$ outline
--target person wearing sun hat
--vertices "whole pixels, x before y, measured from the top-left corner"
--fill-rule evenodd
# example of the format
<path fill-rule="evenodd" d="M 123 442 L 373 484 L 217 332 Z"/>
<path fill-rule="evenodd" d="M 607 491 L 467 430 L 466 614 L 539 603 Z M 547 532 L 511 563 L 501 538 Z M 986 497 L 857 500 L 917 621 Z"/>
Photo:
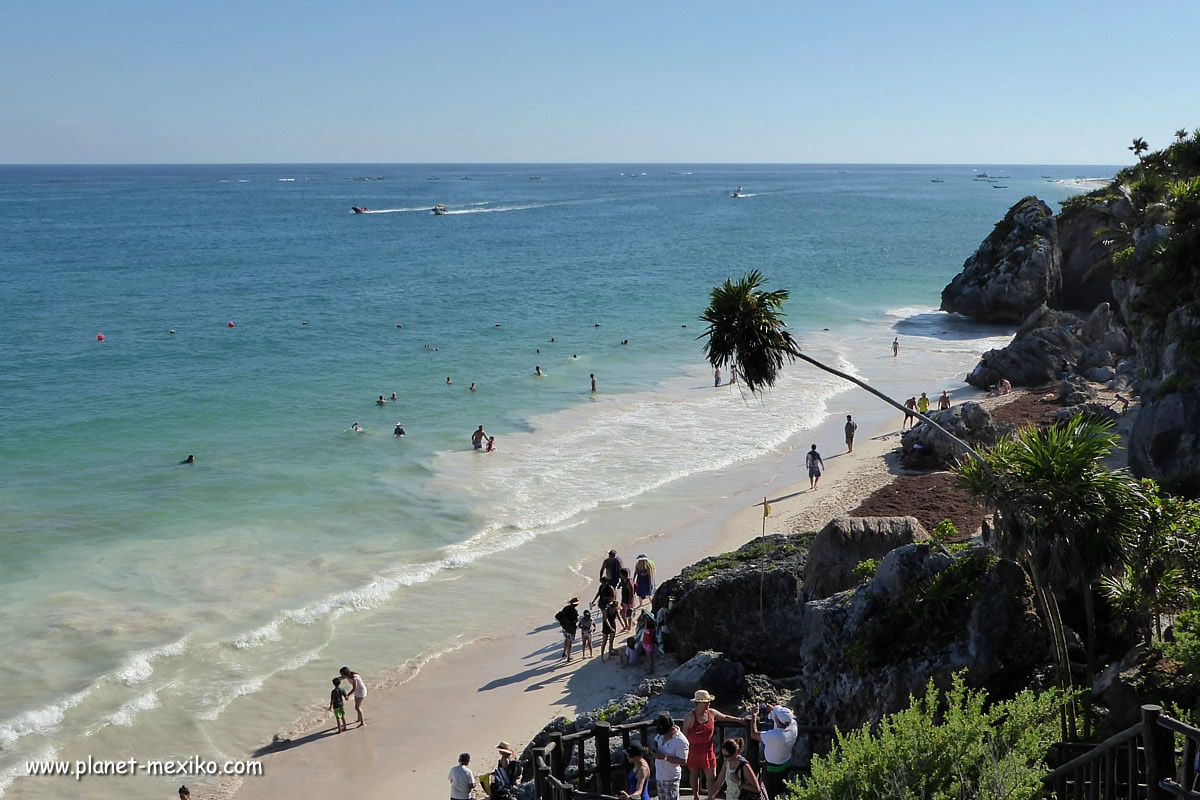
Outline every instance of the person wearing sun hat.
<path fill-rule="evenodd" d="M 684 717 L 682 731 L 688 741 L 689 749 L 686 764 L 690 774 L 692 792 L 694 797 L 700 797 L 702 777 L 704 778 L 704 790 L 713 785 L 716 775 L 716 750 L 714 745 L 715 725 L 717 721 L 742 724 L 742 719 L 724 714 L 710 707 L 717 697 L 702 689 L 698 689 L 692 698 L 695 708 Z"/>
<path fill-rule="evenodd" d="M 638 598 L 638 606 L 639 610 L 645 601 L 653 596 L 654 588 L 654 562 L 648 558 L 645 553 L 640 553 L 636 556 L 634 575 L 635 590 Z"/>
<path fill-rule="evenodd" d="M 765 704 L 762 706 L 773 725 L 771 729 L 759 731 L 757 716 L 750 715 L 750 738 L 761 742 L 763 747 L 764 763 L 763 777 L 769 798 L 780 796 L 783 791 L 784 783 L 792 764 L 792 751 L 798 736 L 798 724 L 791 709 L 779 705 L 769 706 Z"/>
<path fill-rule="evenodd" d="M 496 746 L 500 759 L 496 768 L 491 774 L 488 790 L 491 798 L 498 800 L 502 798 L 511 797 L 513 787 L 519 783 L 522 772 L 522 766 L 520 760 L 516 758 L 512 746 L 505 741 L 501 741 Z"/>

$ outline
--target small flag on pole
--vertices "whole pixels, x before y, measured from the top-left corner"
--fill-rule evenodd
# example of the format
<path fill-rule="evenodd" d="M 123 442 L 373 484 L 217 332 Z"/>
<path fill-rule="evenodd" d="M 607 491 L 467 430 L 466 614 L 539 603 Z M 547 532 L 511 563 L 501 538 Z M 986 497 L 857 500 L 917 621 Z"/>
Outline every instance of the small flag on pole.
<path fill-rule="evenodd" d="M 770 516 L 771 512 L 771 507 L 764 498 L 763 509 L 763 517 L 765 518 Z"/>

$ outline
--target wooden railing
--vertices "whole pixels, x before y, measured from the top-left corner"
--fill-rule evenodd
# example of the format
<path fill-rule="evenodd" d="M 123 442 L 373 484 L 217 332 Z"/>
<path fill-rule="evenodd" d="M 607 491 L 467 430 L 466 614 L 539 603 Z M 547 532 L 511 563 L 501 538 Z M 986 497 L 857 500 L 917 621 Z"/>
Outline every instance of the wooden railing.
<path fill-rule="evenodd" d="M 536 800 L 618 800 L 618 793 L 626 787 L 624 765 L 612 761 L 612 750 L 616 740 L 625 748 L 635 741 L 645 749 L 654 774 L 653 760 L 649 750 L 655 720 L 645 720 L 616 726 L 600 720 L 590 729 L 569 734 L 552 733 L 548 745 L 532 750 L 534 788 Z M 714 737 L 714 751 L 729 736 L 745 738 L 747 746 L 745 755 L 757 771 L 759 764 L 759 749 L 756 742 L 751 741 L 748 728 L 743 725 L 717 722 Z M 799 735 L 808 737 L 808 750 L 810 754 L 827 752 L 834 736 L 834 729 L 800 726 Z M 590 766 L 585 756 L 588 741 L 594 742 L 595 752 L 594 763 Z M 809 764 L 793 765 L 792 775 L 806 772 Z M 691 796 L 685 780 L 680 792 L 682 796 Z M 681 725 L 683 720 L 676 720 L 675 725 Z M 574 756 L 576 766 L 570 767 Z"/>
<path fill-rule="evenodd" d="M 1195 770 L 1197 751 L 1200 746 L 1200 730 L 1186 725 L 1163 714 L 1160 705 L 1143 705 L 1141 722 L 1097 745 L 1058 745 L 1051 751 L 1051 766 L 1082 748 L 1087 750 L 1057 766 L 1044 780 L 1051 795 L 1059 800 L 1117 800 L 1167 800 L 1173 798 L 1200 800 Z M 1175 739 L 1178 734 L 1183 740 L 1182 750 L 1176 747 Z"/>

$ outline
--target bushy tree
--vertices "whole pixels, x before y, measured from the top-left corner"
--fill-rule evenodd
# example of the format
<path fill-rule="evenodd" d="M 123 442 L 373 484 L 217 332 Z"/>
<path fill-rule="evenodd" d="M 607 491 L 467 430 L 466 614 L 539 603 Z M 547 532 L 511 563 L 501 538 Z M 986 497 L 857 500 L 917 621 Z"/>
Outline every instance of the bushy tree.
<path fill-rule="evenodd" d="M 1057 733 L 1055 718 L 1062 700 L 1057 692 L 1037 694 L 1027 689 L 1009 701 L 988 705 L 986 692 L 967 689 L 962 672 L 954 676 L 951 689 L 943 695 L 930 680 L 923 697 L 910 699 L 910 708 L 884 717 L 875 730 L 868 725 L 847 733 L 839 732 L 829 755 L 814 757 L 810 776 L 792 783 L 786 796 L 792 800 L 1027 800 L 1043 797 L 1044 758 Z"/>

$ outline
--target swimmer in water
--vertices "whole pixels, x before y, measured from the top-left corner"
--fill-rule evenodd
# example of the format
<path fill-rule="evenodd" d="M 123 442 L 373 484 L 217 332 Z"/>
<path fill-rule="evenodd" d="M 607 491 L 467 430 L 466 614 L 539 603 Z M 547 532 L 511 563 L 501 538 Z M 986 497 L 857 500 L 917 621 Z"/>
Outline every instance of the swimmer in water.
<path fill-rule="evenodd" d="M 472 434 L 471 441 L 474 449 L 478 450 L 483 448 L 484 442 L 488 437 L 484 429 L 483 425 L 480 425 L 476 431 Z"/>
<path fill-rule="evenodd" d="M 535 366 L 535 373 L 534 371 L 535 376 L 540 377 L 544 376 L 544 372 L 543 372 L 539 364 L 539 366 Z"/>
<path fill-rule="evenodd" d="M 386 401 L 383 395 L 380 395 L 376 403 L 378 406 L 382 406 L 386 405 Z"/>
<path fill-rule="evenodd" d="M 446 380 L 446 385 L 452 385 L 452 381 L 450 377 L 448 376 Z"/>
<path fill-rule="evenodd" d="M 190 454 L 179 464 L 194 464 L 195 460 L 194 455 Z"/>
<path fill-rule="evenodd" d="M 590 374 L 591 386 L 591 392 L 593 393 L 597 392 L 597 381 L 594 374 Z"/>
<path fill-rule="evenodd" d="M 549 341 L 552 343 L 556 342 L 555 341 L 555 338 L 553 337 L 551 337 Z"/>
<path fill-rule="evenodd" d="M 577 354 L 573 354 L 572 357 L 572 359 L 576 359 L 578 358 Z"/>
<path fill-rule="evenodd" d="M 356 421 L 352 426 L 352 430 L 357 433 L 362 433 L 363 429 L 361 425 Z"/>
<path fill-rule="evenodd" d="M 393 435 L 397 437 L 402 437 L 407 435 L 401 423 L 397 422 L 394 430 Z"/>
<path fill-rule="evenodd" d="M 391 393 L 390 400 L 393 402 L 397 401 L 397 395 L 395 392 Z"/>
<path fill-rule="evenodd" d="M 495 437 L 492 436 L 487 439 L 486 453 L 487 451 L 489 453 L 494 451 L 494 445 Z"/>
<path fill-rule="evenodd" d="M 478 391 L 476 385 L 473 381 L 469 387 L 469 391 L 474 392 Z"/>

